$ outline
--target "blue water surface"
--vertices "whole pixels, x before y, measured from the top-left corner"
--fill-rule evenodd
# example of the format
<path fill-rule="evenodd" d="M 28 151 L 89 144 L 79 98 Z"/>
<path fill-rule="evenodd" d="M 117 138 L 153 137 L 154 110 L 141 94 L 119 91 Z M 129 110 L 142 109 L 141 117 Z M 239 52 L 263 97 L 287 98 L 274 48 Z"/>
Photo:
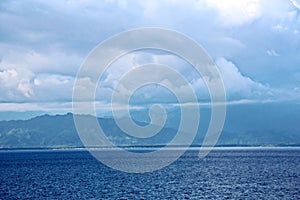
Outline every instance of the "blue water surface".
<path fill-rule="evenodd" d="M 226 148 L 215 150 L 202 160 L 198 159 L 198 151 L 191 150 L 186 152 L 181 158 L 172 164 L 160 170 L 149 173 L 139 174 L 124 173 L 107 167 L 95 159 L 86 151 L 55 150 L 41 151 L 0 151 L 0 199 L 127 199 L 300 199 L 300 148 L 284 148 L 242 149 Z"/>

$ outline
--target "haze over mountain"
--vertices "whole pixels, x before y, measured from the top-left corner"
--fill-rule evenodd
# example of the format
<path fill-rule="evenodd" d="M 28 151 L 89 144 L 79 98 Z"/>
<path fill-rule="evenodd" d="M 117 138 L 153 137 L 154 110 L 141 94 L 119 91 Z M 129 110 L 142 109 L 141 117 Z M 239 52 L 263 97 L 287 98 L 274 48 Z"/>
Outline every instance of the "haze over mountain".
<path fill-rule="evenodd" d="M 290 105 L 280 104 L 267 104 L 263 105 L 257 105 L 229 106 L 227 110 L 227 116 L 224 128 L 217 145 L 232 145 L 237 146 L 242 145 L 272 145 L 276 146 L 281 145 L 300 145 L 300 123 L 298 123 L 300 118 L 300 105 L 294 105 L 293 110 Z M 44 115 L 33 118 L 29 120 L 22 120 L 0 121 L 0 148 L 7 148 L 55 147 L 81 147 L 83 146 L 75 128 L 72 113 L 62 115 Z M 120 130 L 113 119 L 109 117 L 103 118 L 98 118 L 99 123 L 107 136 L 114 144 L 121 146 L 136 146 L 163 145 L 171 141 L 176 133 L 180 119 L 180 112 L 175 109 L 168 112 L 168 118 L 164 128 L 156 135 L 152 137 L 144 139 L 139 139 L 131 137 Z M 201 145 L 209 123 L 210 117 L 210 108 L 201 108 L 201 118 L 198 132 L 192 145 Z M 132 112 L 133 119 L 137 121 L 140 125 L 145 125 L 149 122 L 149 118 L 146 111 Z"/>

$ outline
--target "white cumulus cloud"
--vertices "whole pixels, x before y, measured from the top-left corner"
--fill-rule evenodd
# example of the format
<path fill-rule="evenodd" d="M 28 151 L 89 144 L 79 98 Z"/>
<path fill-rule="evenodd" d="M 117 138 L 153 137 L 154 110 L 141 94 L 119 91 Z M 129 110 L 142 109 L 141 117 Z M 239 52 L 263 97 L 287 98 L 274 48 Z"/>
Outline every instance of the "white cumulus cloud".
<path fill-rule="evenodd" d="M 260 100 L 265 100 L 271 98 L 272 98 L 272 90 L 267 86 L 259 82 L 255 81 L 249 77 L 241 73 L 236 65 L 230 61 L 229 61 L 224 58 L 219 58 L 215 61 L 220 71 L 221 75 L 223 79 L 227 94 L 228 99 L 231 100 L 249 99 Z"/>
<path fill-rule="evenodd" d="M 0 86 L 1 96 L 0 98 L 2 101 L 15 100 L 23 99 L 25 97 L 26 99 L 32 97 L 34 94 L 33 87 L 32 89 L 31 83 L 33 76 L 33 75 L 29 70 L 23 69 L 6 69 L 1 71 L 0 72 Z"/>
<path fill-rule="evenodd" d="M 253 21 L 261 16 L 261 4 L 260 0 L 244 0 L 240 1 L 232 0 L 206 0 L 209 6 L 210 6 L 218 10 L 220 16 L 220 21 L 225 25 L 242 25 L 246 23 L 249 23 Z"/>

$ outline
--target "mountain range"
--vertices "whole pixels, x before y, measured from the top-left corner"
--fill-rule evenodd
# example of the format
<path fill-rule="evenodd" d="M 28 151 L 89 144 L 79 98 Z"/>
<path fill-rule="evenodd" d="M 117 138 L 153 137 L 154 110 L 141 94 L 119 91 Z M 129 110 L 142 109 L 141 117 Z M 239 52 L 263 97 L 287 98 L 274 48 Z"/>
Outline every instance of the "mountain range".
<path fill-rule="evenodd" d="M 278 104 L 260 104 L 258 105 L 250 105 L 228 106 L 224 128 L 218 142 L 218 145 L 225 146 L 290 146 L 300 145 L 300 105 Z M 73 118 L 73 114 L 69 113 L 62 115 L 45 115 L 39 116 L 26 120 L 18 120 L 0 121 L 0 148 L 46 148 L 69 147 L 82 147 L 83 145 L 77 133 Z M 99 117 L 98 121 L 110 141 L 119 146 L 144 146 L 163 145 L 171 141 L 175 135 L 180 121 L 180 110 L 174 109 L 168 111 L 168 118 L 163 129 L 156 135 L 149 138 L 141 139 L 132 137 L 123 132 L 116 124 L 115 120 L 111 116 Z M 200 109 L 200 118 L 199 129 L 192 145 L 201 145 L 207 129 L 210 119 L 210 108 L 205 107 Z M 146 110 L 137 112 L 131 112 L 133 120 L 142 126 L 149 124 L 149 117 Z"/>

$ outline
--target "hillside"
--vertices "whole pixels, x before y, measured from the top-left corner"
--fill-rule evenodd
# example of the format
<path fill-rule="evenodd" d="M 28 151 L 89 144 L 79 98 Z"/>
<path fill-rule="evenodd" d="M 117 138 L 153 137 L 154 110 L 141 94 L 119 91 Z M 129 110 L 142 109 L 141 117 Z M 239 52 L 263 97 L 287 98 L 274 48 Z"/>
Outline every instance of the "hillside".
<path fill-rule="evenodd" d="M 227 116 L 224 128 L 217 145 L 249 146 L 266 145 L 278 146 L 276 145 L 300 145 L 300 123 L 296 122 L 300 119 L 300 107 L 296 107 L 291 110 L 286 110 L 284 106 L 280 107 L 271 106 L 265 109 L 250 106 L 242 107 L 228 107 Z M 81 147 L 83 146 L 75 128 L 72 113 L 62 115 L 54 115 L 56 116 L 44 115 L 27 120 L 20 120 L 0 121 L 0 148 L 8 148 L 63 147 Z M 121 131 L 112 118 L 107 117 L 98 118 L 99 123 L 107 136 L 113 143 L 121 146 L 134 145 L 140 146 L 147 145 L 162 145 L 170 142 L 176 133 L 178 126 L 180 113 L 175 110 L 169 112 L 166 126 L 156 135 L 152 137 L 144 139 L 133 138 Z M 193 145 L 201 145 L 209 122 L 210 114 L 209 109 L 201 109 L 201 116 L 200 127 L 195 139 Z M 145 125 L 149 122 L 145 114 L 132 113 L 134 119 L 139 121 L 140 125 Z"/>

